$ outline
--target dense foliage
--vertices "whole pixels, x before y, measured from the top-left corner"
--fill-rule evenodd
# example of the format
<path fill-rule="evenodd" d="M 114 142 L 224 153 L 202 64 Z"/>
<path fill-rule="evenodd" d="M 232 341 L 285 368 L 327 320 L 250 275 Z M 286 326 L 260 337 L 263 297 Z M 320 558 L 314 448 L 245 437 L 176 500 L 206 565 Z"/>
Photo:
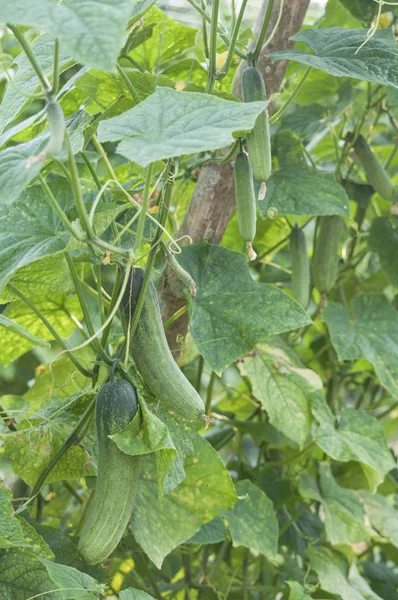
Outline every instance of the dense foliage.
<path fill-rule="evenodd" d="M 1 43 L 0 122 L 0 598 L 5 600 L 168 599 L 187 600 L 395 600 L 398 588 L 398 473 L 394 454 L 398 438 L 398 209 L 395 184 L 398 174 L 398 55 L 395 6 L 371 0 L 328 0 L 324 15 L 303 25 L 292 43 L 264 58 L 289 6 L 270 0 L 257 40 L 245 18 L 246 0 L 224 14 L 218 1 L 186 4 L 201 24 L 197 30 L 173 20 L 151 0 L 0 0 Z M 237 206 L 219 245 L 182 238 L 178 230 L 208 164 L 232 162 L 239 156 L 235 171 Z M 266 101 L 267 64 L 287 65 L 281 91 Z M 180 300 L 180 308 L 162 324 L 159 308 L 169 305 L 164 282 Z M 243 59 L 251 65 L 242 102 L 240 87 Z M 210 201 L 221 215 L 224 199 L 210 194 Z M 164 327 L 179 365 L 178 370 L 165 342 Z M 254 89 L 257 65 L 266 79 Z M 251 178 L 263 172 L 266 183 Z"/>

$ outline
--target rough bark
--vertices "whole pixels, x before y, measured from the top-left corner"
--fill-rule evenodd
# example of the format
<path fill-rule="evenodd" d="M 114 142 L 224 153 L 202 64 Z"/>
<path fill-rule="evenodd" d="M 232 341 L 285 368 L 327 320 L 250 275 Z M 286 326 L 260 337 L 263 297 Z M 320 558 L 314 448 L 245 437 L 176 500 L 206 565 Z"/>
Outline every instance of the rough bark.
<path fill-rule="evenodd" d="M 213 244 L 219 244 L 234 210 L 234 185 L 232 164 L 209 163 L 202 169 L 188 208 L 181 225 L 178 237 L 189 235 L 194 242 L 206 240 Z M 268 96 L 279 92 L 287 65 L 287 61 L 280 61 L 273 64 L 267 57 L 272 51 L 290 49 L 294 43 L 289 40 L 301 27 L 310 0 L 290 0 L 284 3 L 283 14 L 274 38 L 264 51 L 259 58 L 258 67 L 262 72 L 265 82 Z M 166 271 L 161 284 L 161 299 L 163 318 L 167 319 L 172 315 L 186 302 L 182 287 L 171 272 Z M 179 334 L 185 335 L 187 328 L 187 316 L 183 315 L 167 330 L 167 335 L 171 349 L 176 349 L 176 339 Z M 246 65 L 243 61 L 235 78 L 232 92 L 240 98 L 240 88 L 241 74 Z M 255 27 L 255 33 L 260 29 L 268 2 L 264 0 Z M 279 0 L 274 5 L 269 32 L 273 27 L 276 22 L 279 10 Z"/>

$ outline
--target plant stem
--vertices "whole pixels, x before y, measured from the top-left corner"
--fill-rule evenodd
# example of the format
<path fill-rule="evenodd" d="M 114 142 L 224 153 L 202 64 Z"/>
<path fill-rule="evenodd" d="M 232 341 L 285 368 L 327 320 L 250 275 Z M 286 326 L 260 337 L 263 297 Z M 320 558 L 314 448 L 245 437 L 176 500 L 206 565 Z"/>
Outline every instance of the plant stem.
<path fill-rule="evenodd" d="M 210 414 L 211 405 L 213 389 L 214 389 L 214 384 L 217 376 L 215 372 L 216 371 L 212 371 L 209 383 L 207 388 L 206 397 L 205 414 L 208 415 Z"/>
<path fill-rule="evenodd" d="M 96 352 L 101 355 L 104 361 L 109 364 L 112 364 L 112 362 L 103 349 L 96 335 L 92 322 L 84 294 L 72 259 L 68 251 L 65 256 L 71 275 L 72 279 L 79 302 L 82 309 L 84 319 L 90 336 L 94 337 L 93 346 Z"/>
<path fill-rule="evenodd" d="M 206 93 L 212 93 L 213 88 L 215 80 L 216 72 L 217 37 L 219 4 L 219 0 L 212 0 L 212 13 L 211 17 L 210 38 L 210 47 L 208 67 L 206 90 L 205 89 Z"/>
<path fill-rule="evenodd" d="M 257 39 L 255 48 L 252 54 L 252 61 L 254 66 L 256 66 L 259 58 L 260 54 L 265 38 L 270 22 L 272 11 L 274 4 L 274 0 L 268 0 L 267 8 L 266 11 L 259 35 Z"/>
<path fill-rule="evenodd" d="M 286 531 L 310 508 L 311 504 L 307 504 L 282 527 L 279 532 L 279 538 L 281 538 Z"/>
<path fill-rule="evenodd" d="M 199 356 L 199 361 L 195 386 L 196 391 L 200 394 L 201 383 L 204 365 L 204 359 L 202 355 Z"/>
<path fill-rule="evenodd" d="M 171 316 L 164 324 L 164 329 L 166 329 L 172 325 L 179 317 L 186 313 L 188 309 L 188 305 L 184 305 Z"/>
<path fill-rule="evenodd" d="M 81 151 L 80 153 L 96 185 L 99 191 L 102 188 L 101 183 L 96 173 L 87 156 L 85 152 Z"/>
<path fill-rule="evenodd" d="M 227 74 L 230 68 L 235 51 L 235 47 L 236 43 L 238 37 L 241 24 L 248 0 L 242 0 L 239 12 L 238 17 L 234 25 L 226 60 L 220 72 L 215 74 L 215 79 L 220 80 L 224 78 Z M 269 0 L 272 2 L 275 0 Z"/>
<path fill-rule="evenodd" d="M 54 55 L 53 62 L 54 60 L 53 69 L 53 74 L 51 92 L 54 97 L 57 93 L 59 88 L 59 42 L 58 38 L 55 39 L 54 48 Z"/>
<path fill-rule="evenodd" d="M 74 229 L 72 224 L 60 206 L 43 176 L 39 173 L 38 178 L 42 187 L 45 192 L 48 199 L 53 209 L 57 214 L 60 218 L 62 222 L 70 233 L 75 238 L 79 241 L 84 241 L 84 238 L 81 238 Z"/>
<path fill-rule="evenodd" d="M 140 100 L 138 95 L 133 85 L 125 71 L 118 63 L 116 66 L 118 74 L 128 89 L 136 105 L 140 103 Z"/>
<path fill-rule="evenodd" d="M 8 23 L 7 26 L 12 32 L 20 44 L 39 79 L 41 84 L 43 88 L 47 93 L 51 92 L 51 87 L 40 66 L 36 58 L 29 45 L 26 41 L 23 34 L 18 30 L 18 28 Z"/>
<path fill-rule="evenodd" d="M 272 124 L 279 120 L 279 119 L 284 113 L 299 92 L 302 88 L 312 68 L 313 67 L 309 67 L 305 70 L 304 74 L 297 85 L 295 87 L 293 91 L 285 102 L 281 107 L 275 114 L 270 117 L 270 124 Z"/>
<path fill-rule="evenodd" d="M 10 284 L 8 284 L 9 289 L 31 308 L 32 311 L 34 312 L 47 328 L 53 336 L 57 342 L 64 350 L 70 359 L 79 371 L 86 377 L 91 377 L 91 372 L 86 369 L 81 364 L 72 353 L 64 341 L 44 315 L 24 294 L 15 288 Z"/>
<path fill-rule="evenodd" d="M 153 162 L 147 168 L 144 191 L 141 209 L 139 216 L 137 227 L 137 231 L 135 243 L 134 247 L 136 251 L 138 251 L 142 243 L 146 214 L 148 207 L 150 192 L 151 183 L 153 171 Z"/>

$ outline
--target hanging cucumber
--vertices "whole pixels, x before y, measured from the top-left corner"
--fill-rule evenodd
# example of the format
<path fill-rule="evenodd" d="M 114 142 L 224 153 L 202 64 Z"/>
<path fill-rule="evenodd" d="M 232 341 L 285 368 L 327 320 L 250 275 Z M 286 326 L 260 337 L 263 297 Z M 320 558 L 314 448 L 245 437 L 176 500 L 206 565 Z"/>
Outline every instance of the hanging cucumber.
<path fill-rule="evenodd" d="M 251 164 L 255 178 L 260 181 L 265 181 L 269 178 L 272 169 L 271 146 L 268 113 L 266 108 L 257 118 L 253 129 L 248 135 L 246 139 L 247 147 Z M 262 101 L 266 100 L 266 92 L 263 78 L 259 70 L 254 67 L 248 67 L 243 71 L 242 78 L 242 96 L 244 102 Z"/>
<path fill-rule="evenodd" d="M 58 154 L 62 150 L 65 133 L 65 123 L 63 111 L 59 103 L 52 99 L 47 106 L 47 115 L 49 124 L 50 136 L 49 140 L 44 150 L 45 154 L 50 156 Z"/>
<path fill-rule="evenodd" d="M 344 226 L 344 220 L 340 217 L 335 215 L 321 217 L 317 235 L 315 242 L 315 247 L 312 262 L 312 271 L 314 286 L 322 293 L 328 293 L 333 287 L 337 279 L 338 267 L 338 257 L 339 245 Z"/>
<path fill-rule="evenodd" d="M 383 166 L 376 155 L 375 155 L 362 135 L 358 135 L 354 145 L 355 152 L 362 166 L 368 181 L 379 195 L 387 201 L 393 202 L 395 198 L 395 194 L 393 186 L 389 177 Z"/>
<path fill-rule="evenodd" d="M 198 429 L 203 426 L 205 409 L 202 399 L 181 371 L 171 354 L 164 331 L 157 295 L 154 285 L 151 281 L 145 295 L 143 307 L 136 330 L 130 341 L 130 354 L 150 391 L 160 402 L 160 406 L 166 410 L 178 420 L 194 428 Z M 121 313 L 123 325 L 127 336 L 128 332 L 128 324 L 134 312 L 138 300 L 144 277 L 144 270 L 135 267 L 131 273 L 121 306 Z"/>
<path fill-rule="evenodd" d="M 96 422 L 98 449 L 98 471 L 96 488 L 93 503 L 79 539 L 78 549 L 89 565 L 99 564 L 105 560 L 118 544 L 130 519 L 134 502 L 138 480 L 139 470 L 139 457 L 128 455 L 119 450 L 117 446 L 108 436 L 116 433 L 125 427 L 133 419 L 137 412 L 138 406 L 135 390 L 126 380 L 116 379 L 102 385 L 96 400 Z"/>
<path fill-rule="evenodd" d="M 248 155 L 242 148 L 236 156 L 234 166 L 235 193 L 237 214 L 239 229 L 242 238 L 246 241 L 250 260 L 254 260 L 257 256 L 252 247 L 252 242 L 256 233 L 256 203 L 253 185 L 253 175 Z"/>
<path fill-rule="evenodd" d="M 291 262 L 292 267 L 291 286 L 293 298 L 299 302 L 303 307 L 305 309 L 308 305 L 310 294 L 310 270 L 307 246 L 305 235 L 301 228 L 296 225 L 292 230 L 290 240 Z"/>

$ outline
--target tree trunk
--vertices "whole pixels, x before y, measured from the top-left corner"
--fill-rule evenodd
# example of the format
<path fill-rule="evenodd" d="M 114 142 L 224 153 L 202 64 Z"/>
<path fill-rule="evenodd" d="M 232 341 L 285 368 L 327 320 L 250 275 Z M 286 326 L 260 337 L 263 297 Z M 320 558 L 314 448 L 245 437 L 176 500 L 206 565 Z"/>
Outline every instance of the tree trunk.
<path fill-rule="evenodd" d="M 221 240 L 235 207 L 233 170 L 232 163 L 209 163 L 203 167 L 179 231 L 178 237 L 189 235 L 195 243 L 204 240 L 217 245 Z M 279 61 L 274 64 L 266 57 L 273 51 L 291 48 L 293 43 L 289 38 L 299 31 L 302 25 L 309 2 L 309 0 L 290 0 L 284 4 L 282 17 L 277 30 L 271 42 L 259 56 L 258 67 L 263 75 L 268 97 L 280 90 L 288 61 Z M 186 303 L 183 287 L 171 271 L 167 268 L 160 285 L 162 312 L 165 321 Z M 179 351 L 176 344 L 177 336 L 186 334 L 188 322 L 187 315 L 185 313 L 166 331 L 171 350 Z M 241 74 L 247 63 L 242 62 L 237 72 L 233 86 L 233 92 L 236 96 L 241 97 Z M 261 27 L 268 2 L 264 0 L 254 29 L 256 34 Z M 273 10 L 268 35 L 277 21 L 280 3 L 276 0 Z"/>

